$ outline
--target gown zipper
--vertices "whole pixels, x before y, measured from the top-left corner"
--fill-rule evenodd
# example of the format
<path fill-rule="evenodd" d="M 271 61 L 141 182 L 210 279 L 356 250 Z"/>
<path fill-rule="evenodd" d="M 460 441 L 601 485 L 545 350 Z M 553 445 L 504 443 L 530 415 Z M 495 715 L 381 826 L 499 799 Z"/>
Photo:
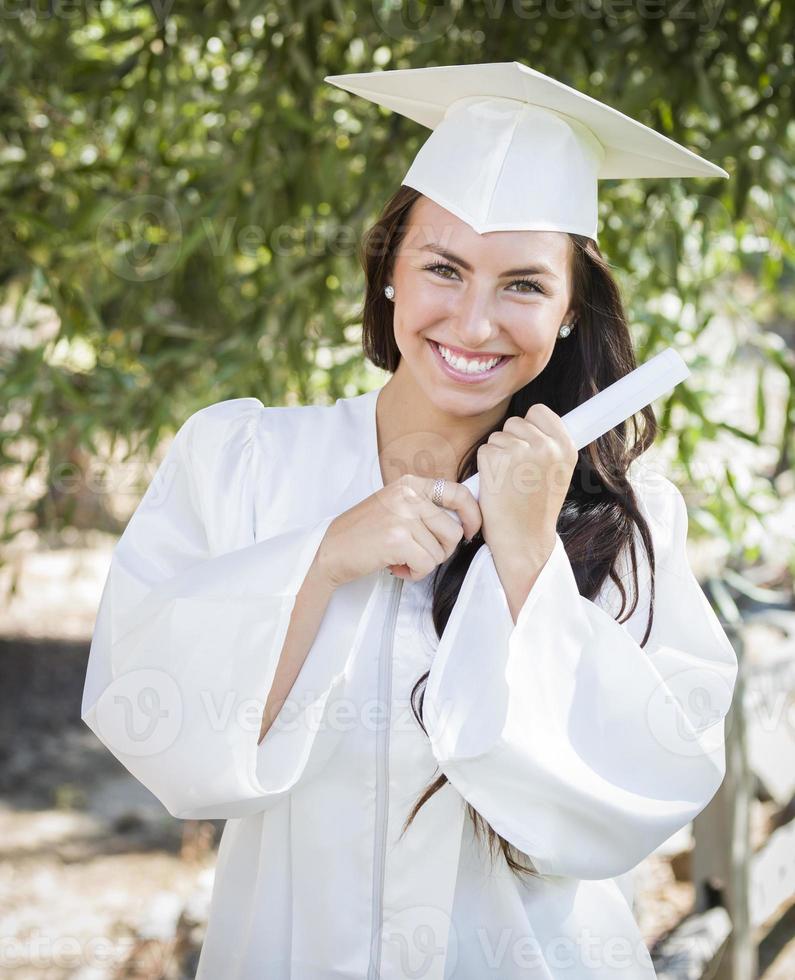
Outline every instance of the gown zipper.
<path fill-rule="evenodd" d="M 388 812 L 388 772 L 391 717 L 391 697 L 392 657 L 398 609 L 404 579 L 392 575 L 389 596 L 389 605 L 383 628 L 379 652 L 379 700 L 385 707 L 385 721 L 381 730 L 377 733 L 378 741 L 376 780 L 376 798 L 373 891 L 373 907 L 370 950 L 370 960 L 366 980 L 379 980 L 380 974 L 382 920 Z M 385 576 L 390 574 L 386 568 L 381 574 Z"/>

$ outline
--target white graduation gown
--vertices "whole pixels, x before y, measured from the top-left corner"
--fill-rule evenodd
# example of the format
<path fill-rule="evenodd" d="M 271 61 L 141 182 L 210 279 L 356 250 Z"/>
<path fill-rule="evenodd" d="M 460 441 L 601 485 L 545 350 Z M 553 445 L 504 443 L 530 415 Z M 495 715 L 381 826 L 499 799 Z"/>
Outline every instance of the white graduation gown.
<path fill-rule="evenodd" d="M 196 412 L 182 426 L 114 550 L 91 644 L 81 716 L 111 752 L 178 818 L 224 818 L 209 921 L 197 975 L 200 980 L 425 980 L 654 978 L 654 970 L 631 910 L 631 869 L 708 804 L 724 778 L 724 717 L 730 705 L 737 668 L 735 653 L 689 566 L 686 554 L 687 512 L 681 492 L 665 477 L 633 478 L 657 546 L 655 630 L 645 648 L 638 645 L 645 629 L 648 591 L 627 624 L 616 623 L 617 591 L 610 582 L 594 603 L 580 596 L 560 537 L 514 623 L 489 548 L 483 544 L 474 557 L 440 642 L 430 622 L 429 581 L 407 583 L 382 570 L 337 589 L 287 702 L 261 744 L 257 745 L 262 708 L 278 661 L 297 592 L 331 519 L 383 486 L 377 455 L 375 390 L 328 406 L 265 407 L 255 397 L 222 401 Z M 520 882 L 500 857 L 494 864 L 472 831 L 465 801 L 533 861 L 544 878 Z M 402 839 L 402 824 L 421 791 L 442 771 L 450 781 L 425 804 Z M 428 668 L 424 735 L 411 713 L 408 694 Z"/>

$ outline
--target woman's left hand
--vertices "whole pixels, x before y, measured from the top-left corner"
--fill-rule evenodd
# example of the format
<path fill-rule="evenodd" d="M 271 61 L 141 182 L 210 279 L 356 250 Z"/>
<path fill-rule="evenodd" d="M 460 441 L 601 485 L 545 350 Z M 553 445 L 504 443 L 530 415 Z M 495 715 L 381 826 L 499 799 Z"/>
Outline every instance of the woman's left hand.
<path fill-rule="evenodd" d="M 482 516 L 482 535 L 492 551 L 502 550 L 507 553 L 548 556 L 554 546 L 557 523 L 578 457 L 578 451 L 559 415 L 541 402 L 531 406 L 524 417 L 512 416 L 507 419 L 502 429 L 493 433 L 477 452 L 479 479 L 479 504 Z"/>

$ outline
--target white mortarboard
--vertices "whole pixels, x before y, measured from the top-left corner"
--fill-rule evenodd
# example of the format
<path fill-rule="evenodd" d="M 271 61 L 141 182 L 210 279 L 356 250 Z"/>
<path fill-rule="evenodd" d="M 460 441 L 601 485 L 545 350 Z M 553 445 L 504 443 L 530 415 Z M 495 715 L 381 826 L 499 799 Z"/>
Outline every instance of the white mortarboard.
<path fill-rule="evenodd" d="M 730 176 L 725 170 L 615 109 L 517 61 L 512 62 L 440 66 L 326 76 L 325 81 L 395 111 L 432 129 L 402 181 L 453 213 L 479 233 L 502 230 L 547 230 L 571 232 L 597 239 L 598 178 L 701 176 Z"/>

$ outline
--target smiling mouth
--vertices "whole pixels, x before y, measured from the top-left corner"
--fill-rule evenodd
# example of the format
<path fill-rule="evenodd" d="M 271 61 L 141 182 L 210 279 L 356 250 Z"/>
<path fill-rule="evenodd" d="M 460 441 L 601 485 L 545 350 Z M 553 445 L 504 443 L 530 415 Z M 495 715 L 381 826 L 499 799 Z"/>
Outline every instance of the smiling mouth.
<path fill-rule="evenodd" d="M 490 352 L 468 351 L 449 344 L 443 344 L 432 339 L 431 342 L 438 347 L 443 347 L 451 353 L 452 355 L 466 359 L 473 359 L 481 361 L 486 361 L 498 357 L 507 357 L 512 355 L 503 354 L 499 352 Z"/>
<path fill-rule="evenodd" d="M 498 355 L 487 356 L 479 355 L 475 358 L 456 357 L 455 363 L 451 363 L 443 354 L 440 347 L 444 346 L 446 350 L 455 355 L 455 351 L 429 338 L 428 342 L 431 347 L 437 360 L 448 375 L 456 379 L 475 380 L 489 377 L 500 369 L 513 355 Z M 466 367 L 469 362 L 492 363 L 486 368 Z"/>

